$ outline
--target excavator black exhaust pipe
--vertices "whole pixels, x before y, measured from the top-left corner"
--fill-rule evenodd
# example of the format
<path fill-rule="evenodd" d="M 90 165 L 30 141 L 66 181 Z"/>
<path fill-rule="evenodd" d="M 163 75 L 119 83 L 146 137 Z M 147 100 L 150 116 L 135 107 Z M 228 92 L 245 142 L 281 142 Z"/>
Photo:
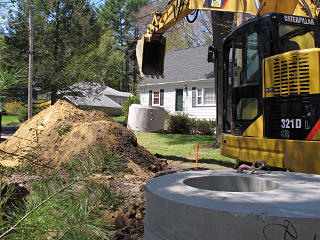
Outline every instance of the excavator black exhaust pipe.
<path fill-rule="evenodd" d="M 146 41 L 144 36 L 138 41 L 136 49 L 137 60 L 139 68 L 140 73 L 142 77 L 147 76 L 155 77 L 160 78 L 158 77 L 163 77 L 164 71 L 164 61 L 166 45 L 166 41 L 164 37 L 151 38 L 151 41 Z"/>

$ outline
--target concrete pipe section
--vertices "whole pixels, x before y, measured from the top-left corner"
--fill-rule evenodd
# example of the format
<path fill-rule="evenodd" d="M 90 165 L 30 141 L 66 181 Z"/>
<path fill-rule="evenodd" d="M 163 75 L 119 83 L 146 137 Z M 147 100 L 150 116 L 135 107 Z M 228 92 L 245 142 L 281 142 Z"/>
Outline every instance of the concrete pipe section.
<path fill-rule="evenodd" d="M 277 172 L 270 173 L 261 171 L 255 174 L 239 174 L 232 170 L 211 170 L 207 171 L 195 171 L 185 172 L 157 177 L 147 182 L 145 227 L 144 240 L 203 240 L 207 239 L 214 240 L 311 240 L 320 239 L 320 176 L 299 173 Z"/>

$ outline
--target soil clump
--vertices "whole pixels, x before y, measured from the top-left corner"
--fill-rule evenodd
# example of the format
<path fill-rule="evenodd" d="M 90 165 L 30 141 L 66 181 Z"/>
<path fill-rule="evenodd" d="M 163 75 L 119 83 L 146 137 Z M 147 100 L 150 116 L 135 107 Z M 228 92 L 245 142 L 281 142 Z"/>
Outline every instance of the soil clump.
<path fill-rule="evenodd" d="M 114 121 L 103 112 L 94 110 L 90 111 L 81 110 L 77 108 L 65 101 L 59 101 L 54 105 L 42 111 L 29 120 L 22 124 L 15 134 L 6 141 L 0 144 L 0 150 L 5 154 L 1 154 L 0 163 L 5 166 L 13 166 L 30 161 L 34 164 L 47 167 L 56 168 L 76 157 L 85 154 L 98 148 L 103 149 L 106 153 L 119 156 L 133 162 L 142 170 L 156 172 L 163 168 L 163 163 L 142 147 L 137 144 L 137 139 L 133 132 L 129 130 L 122 125 Z"/>

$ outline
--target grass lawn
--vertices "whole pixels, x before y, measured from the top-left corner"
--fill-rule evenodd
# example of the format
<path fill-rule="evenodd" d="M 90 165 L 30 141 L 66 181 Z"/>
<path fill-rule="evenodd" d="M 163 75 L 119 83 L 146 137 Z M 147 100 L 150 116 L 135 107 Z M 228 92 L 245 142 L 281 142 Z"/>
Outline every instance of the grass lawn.
<path fill-rule="evenodd" d="M 125 119 L 125 116 L 119 116 L 115 117 L 111 117 L 114 118 L 112 119 L 120 123 L 124 123 Z"/>
<path fill-rule="evenodd" d="M 135 132 L 139 144 L 143 146 L 149 151 L 154 154 L 159 154 L 161 158 L 166 159 L 170 161 L 177 161 L 185 163 L 189 163 L 195 166 L 196 154 L 196 148 L 198 141 L 200 146 L 199 149 L 199 167 L 210 167 L 207 165 L 218 165 L 226 167 L 233 167 L 236 161 L 232 159 L 225 157 L 220 154 L 220 150 L 210 147 L 215 141 L 215 136 L 208 136 L 173 134 L 160 134 Z"/>
<path fill-rule="evenodd" d="M 18 116 L 10 115 L 3 115 L 2 118 L 2 126 L 20 126 L 21 124 L 18 119 Z"/>

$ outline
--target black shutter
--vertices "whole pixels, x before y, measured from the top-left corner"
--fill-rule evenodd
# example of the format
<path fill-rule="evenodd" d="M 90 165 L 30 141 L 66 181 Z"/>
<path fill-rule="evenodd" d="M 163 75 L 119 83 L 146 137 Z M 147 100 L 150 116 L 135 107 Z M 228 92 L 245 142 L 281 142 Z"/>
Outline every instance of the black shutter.
<path fill-rule="evenodd" d="M 196 87 L 192 87 L 192 107 L 196 107 Z"/>
<path fill-rule="evenodd" d="M 160 106 L 163 106 L 164 104 L 164 89 L 160 89 Z"/>
<path fill-rule="evenodd" d="M 149 106 L 152 106 L 152 90 L 149 90 Z"/>

